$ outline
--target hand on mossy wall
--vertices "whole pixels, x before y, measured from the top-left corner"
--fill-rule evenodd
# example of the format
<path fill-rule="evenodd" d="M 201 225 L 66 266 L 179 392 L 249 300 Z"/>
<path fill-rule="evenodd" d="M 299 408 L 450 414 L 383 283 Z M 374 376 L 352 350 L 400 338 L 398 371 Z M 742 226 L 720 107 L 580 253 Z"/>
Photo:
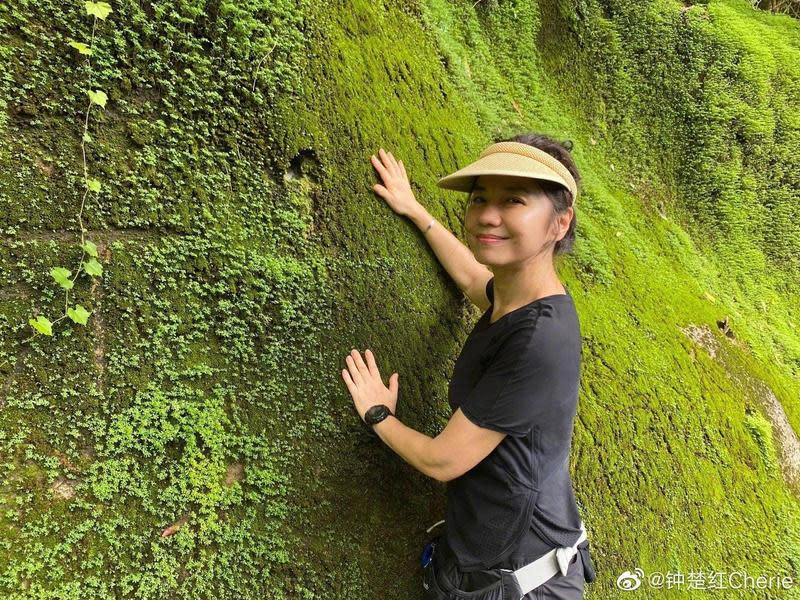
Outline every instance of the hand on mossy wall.
<path fill-rule="evenodd" d="M 383 184 L 373 184 L 373 190 L 385 200 L 392 210 L 402 216 L 409 216 L 419 205 L 411 188 L 409 179 L 402 161 L 395 159 L 391 152 L 387 152 L 379 148 L 380 160 L 372 154 L 371 162 L 382 178 Z"/>
<path fill-rule="evenodd" d="M 394 373 L 390 376 L 388 389 L 383 383 L 380 373 L 373 355 L 369 349 L 365 350 L 366 364 L 359 351 L 354 348 L 346 358 L 348 368 L 342 370 L 342 376 L 354 401 L 355 407 L 363 422 L 366 411 L 371 407 L 378 404 L 385 404 L 395 415 L 399 386 L 399 373 Z"/>

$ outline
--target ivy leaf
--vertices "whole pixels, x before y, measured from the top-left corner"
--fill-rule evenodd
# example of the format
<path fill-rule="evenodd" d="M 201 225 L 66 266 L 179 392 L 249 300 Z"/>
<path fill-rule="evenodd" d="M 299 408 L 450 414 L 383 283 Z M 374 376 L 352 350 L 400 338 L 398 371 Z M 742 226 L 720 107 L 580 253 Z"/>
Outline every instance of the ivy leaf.
<path fill-rule="evenodd" d="M 106 104 L 107 99 L 107 95 L 101 90 L 88 90 L 87 93 L 89 96 L 91 102 L 99 105 L 104 108 Z"/>
<path fill-rule="evenodd" d="M 62 287 L 66 289 L 71 289 L 75 283 L 70 279 L 72 272 L 65 268 L 61 267 L 55 267 L 50 270 L 51 274 L 57 283 Z"/>
<path fill-rule="evenodd" d="M 85 251 L 91 256 L 94 257 L 98 256 L 97 248 L 95 244 L 89 240 L 85 240 L 83 244 L 81 244 L 81 248 Z"/>
<path fill-rule="evenodd" d="M 95 192 L 99 192 L 101 188 L 101 183 L 99 180 L 91 178 L 93 179 L 87 179 L 87 186 L 90 191 Z"/>
<path fill-rule="evenodd" d="M 88 15 L 92 15 L 102 20 L 104 20 L 112 11 L 110 4 L 106 2 L 95 2 L 88 0 L 85 3 L 86 11 Z"/>
<path fill-rule="evenodd" d="M 86 310 L 82 305 L 79 304 L 75 306 L 75 309 L 68 308 L 67 313 L 70 318 L 76 323 L 86 325 L 89 316 L 91 312 Z"/>
<path fill-rule="evenodd" d="M 89 133 L 87 132 L 83 134 L 83 141 L 88 143 L 92 141 L 92 139 Z"/>
<path fill-rule="evenodd" d="M 74 40 L 70 40 L 69 45 L 78 50 L 81 54 L 90 55 L 92 54 L 92 49 L 84 43 L 78 42 Z"/>
<path fill-rule="evenodd" d="M 94 276 L 98 276 L 102 275 L 103 269 L 101 264 L 94 258 L 89 261 L 83 263 L 83 267 L 88 274 Z"/>
<path fill-rule="evenodd" d="M 52 336 L 52 324 L 45 316 L 40 315 L 35 319 L 29 319 L 29 322 L 32 327 L 39 332 L 46 335 Z"/>

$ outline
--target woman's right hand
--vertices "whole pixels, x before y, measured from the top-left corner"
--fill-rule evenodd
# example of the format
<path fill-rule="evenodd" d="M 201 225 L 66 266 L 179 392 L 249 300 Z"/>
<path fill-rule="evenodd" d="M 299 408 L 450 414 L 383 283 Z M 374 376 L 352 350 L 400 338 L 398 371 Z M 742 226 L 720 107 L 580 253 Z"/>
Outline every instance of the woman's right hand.
<path fill-rule="evenodd" d="M 379 194 L 398 215 L 409 216 L 419 204 L 413 193 L 402 161 L 397 161 L 390 152 L 385 152 L 381 147 L 379 151 L 380 159 L 372 154 L 371 159 L 373 165 L 380 175 L 384 185 L 374 184 L 372 190 Z"/>

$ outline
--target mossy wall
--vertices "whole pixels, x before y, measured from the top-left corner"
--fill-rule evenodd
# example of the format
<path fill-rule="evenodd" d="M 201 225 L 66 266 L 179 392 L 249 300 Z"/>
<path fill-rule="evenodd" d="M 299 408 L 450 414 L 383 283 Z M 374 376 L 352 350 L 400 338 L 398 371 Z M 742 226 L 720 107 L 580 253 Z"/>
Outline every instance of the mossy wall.
<path fill-rule="evenodd" d="M 421 598 L 418 561 L 428 527 L 444 516 L 444 488 L 408 466 L 361 425 L 340 374 L 348 350 L 372 348 L 384 376 L 400 372 L 399 418 L 434 437 L 448 421 L 447 383 L 455 358 L 478 312 L 456 288 L 412 223 L 395 215 L 370 189 L 377 178 L 368 158 L 382 146 L 404 161 L 420 203 L 462 238 L 463 196 L 436 188 L 435 180 L 472 160 L 494 138 L 533 129 L 571 140 L 583 179 L 575 254 L 559 260 L 559 271 L 577 302 L 584 341 L 583 377 L 571 468 L 598 575 L 586 598 L 617 598 L 616 577 L 626 570 L 719 570 L 800 577 L 799 491 L 784 483 L 758 399 L 730 377 L 737 370 L 764 381 L 779 399 L 794 430 L 800 432 L 800 339 L 795 311 L 800 302 L 800 28 L 795 20 L 752 10 L 745 0 L 694 4 L 587 0 L 534 3 L 495 1 L 352 2 L 334 7 L 314 2 L 112 2 L 113 13 L 96 27 L 91 67 L 67 40 L 88 40 L 93 29 L 82 2 L 13 0 L 0 6 L 0 376 L 0 594 L 5 598 Z M 103 190 L 89 196 L 82 217 L 105 270 L 101 278 L 80 275 L 70 297 L 92 311 L 86 327 L 63 319 L 50 337 L 32 334 L 28 318 L 63 312 L 65 296 L 48 271 L 80 263 L 78 212 L 84 188 L 81 142 L 89 77 L 93 88 L 107 91 L 108 105 L 91 109 L 87 165 Z M 705 352 L 679 328 L 690 324 L 710 327 L 725 348 L 725 361 Z M 797 590 L 728 590 L 725 597 L 797 598 Z M 685 588 L 652 591 L 663 598 L 693 597 Z"/>

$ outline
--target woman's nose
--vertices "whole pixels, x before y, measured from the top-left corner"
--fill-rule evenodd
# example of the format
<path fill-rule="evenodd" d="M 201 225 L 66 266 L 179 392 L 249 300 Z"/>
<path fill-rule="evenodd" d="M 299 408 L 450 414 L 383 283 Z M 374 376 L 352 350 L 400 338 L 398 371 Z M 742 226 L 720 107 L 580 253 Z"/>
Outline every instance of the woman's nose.
<path fill-rule="evenodd" d="M 490 205 L 481 208 L 478 215 L 478 220 L 480 224 L 495 225 L 499 224 L 501 220 L 500 216 L 500 212 L 498 208 Z"/>

